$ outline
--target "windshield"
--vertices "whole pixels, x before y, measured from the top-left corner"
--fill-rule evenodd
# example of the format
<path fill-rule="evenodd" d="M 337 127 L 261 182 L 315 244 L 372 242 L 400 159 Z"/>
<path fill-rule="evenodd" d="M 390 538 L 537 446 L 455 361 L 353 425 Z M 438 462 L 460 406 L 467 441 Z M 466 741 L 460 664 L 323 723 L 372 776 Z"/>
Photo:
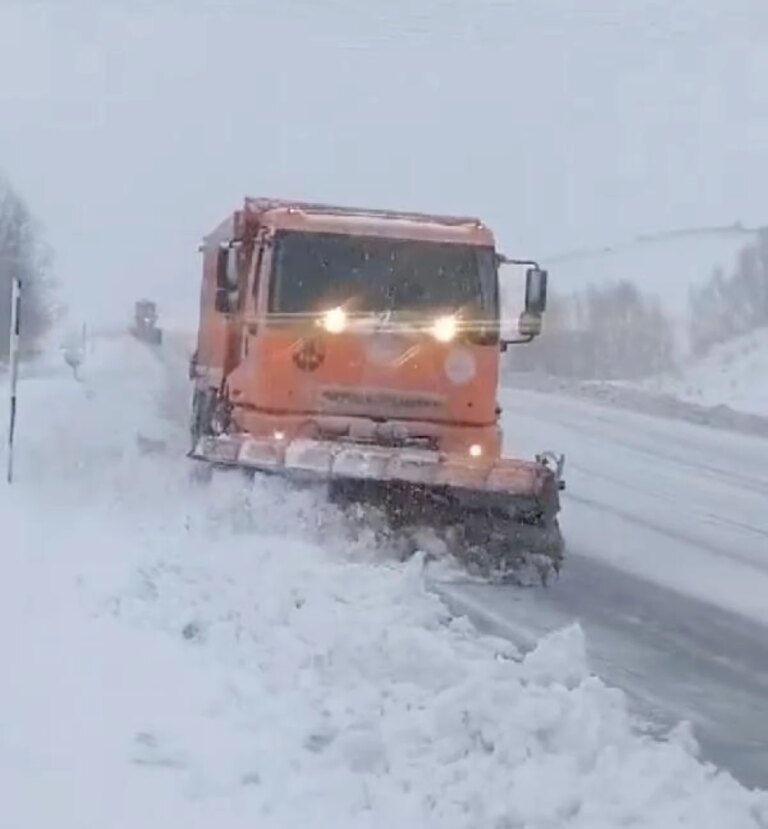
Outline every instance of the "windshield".
<path fill-rule="evenodd" d="M 320 312 L 341 305 L 353 313 L 394 311 L 407 314 L 463 312 L 467 317 L 485 322 L 496 322 L 498 315 L 498 299 L 494 251 L 488 247 L 336 234 L 283 231 L 276 235 L 272 284 L 269 308 L 272 313 L 293 314 Z"/>

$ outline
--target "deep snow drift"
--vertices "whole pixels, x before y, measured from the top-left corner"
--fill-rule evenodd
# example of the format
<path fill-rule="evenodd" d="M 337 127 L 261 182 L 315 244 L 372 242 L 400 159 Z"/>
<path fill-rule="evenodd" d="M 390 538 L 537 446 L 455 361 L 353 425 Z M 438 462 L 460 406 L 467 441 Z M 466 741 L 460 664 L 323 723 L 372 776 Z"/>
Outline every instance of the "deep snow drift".
<path fill-rule="evenodd" d="M 506 642 L 479 636 L 464 620 L 453 619 L 426 588 L 418 558 L 405 565 L 388 560 L 365 540 L 348 538 L 330 512 L 275 485 L 246 488 L 236 475 L 198 489 L 188 482 L 182 402 L 168 384 L 175 371 L 129 340 L 96 341 L 78 383 L 66 374 L 23 381 L 16 485 L 0 494 L 6 575 L 0 587 L 0 640 L 5 662 L 0 690 L 0 754 L 3 825 L 82 829 L 88 827 L 418 826 L 453 827 L 691 827 L 768 828 L 768 796 L 751 793 L 696 760 L 684 728 L 662 744 L 641 736 L 630 720 L 623 697 L 589 674 L 578 627 L 548 638 L 521 661 Z M 136 434 L 166 442 L 167 454 L 141 453 Z"/>

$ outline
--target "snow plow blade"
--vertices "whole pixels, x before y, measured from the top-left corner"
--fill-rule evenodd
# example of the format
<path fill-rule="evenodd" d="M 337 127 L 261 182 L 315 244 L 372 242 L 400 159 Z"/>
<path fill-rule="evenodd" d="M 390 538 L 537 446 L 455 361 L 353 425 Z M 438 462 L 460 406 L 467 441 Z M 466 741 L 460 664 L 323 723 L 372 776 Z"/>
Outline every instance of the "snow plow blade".
<path fill-rule="evenodd" d="M 533 460 L 509 459 L 485 460 L 452 455 L 421 448 L 379 446 L 342 441 L 298 438 L 286 441 L 232 435 L 200 438 L 189 457 L 216 466 L 228 466 L 286 477 L 290 480 L 327 484 L 332 501 L 348 505 L 359 504 L 380 508 L 386 515 L 388 527 L 402 537 L 415 530 L 431 529 L 454 555 L 485 576 L 516 580 L 532 567 L 540 581 L 546 581 L 550 574 L 559 570 L 565 548 L 556 516 L 560 510 L 559 491 L 565 487 L 561 476 L 563 460 L 546 453 Z"/>

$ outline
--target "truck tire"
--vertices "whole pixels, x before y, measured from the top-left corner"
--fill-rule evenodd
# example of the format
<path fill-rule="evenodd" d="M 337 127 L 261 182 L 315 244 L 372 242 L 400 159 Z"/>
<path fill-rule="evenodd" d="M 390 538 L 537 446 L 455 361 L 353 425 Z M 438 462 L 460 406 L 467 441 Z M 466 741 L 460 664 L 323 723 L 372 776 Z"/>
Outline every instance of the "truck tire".
<path fill-rule="evenodd" d="M 211 417 L 215 401 L 215 393 L 210 390 L 203 391 L 196 388 L 193 397 L 190 424 L 190 437 L 192 450 L 201 438 L 212 434 L 211 427 Z"/>

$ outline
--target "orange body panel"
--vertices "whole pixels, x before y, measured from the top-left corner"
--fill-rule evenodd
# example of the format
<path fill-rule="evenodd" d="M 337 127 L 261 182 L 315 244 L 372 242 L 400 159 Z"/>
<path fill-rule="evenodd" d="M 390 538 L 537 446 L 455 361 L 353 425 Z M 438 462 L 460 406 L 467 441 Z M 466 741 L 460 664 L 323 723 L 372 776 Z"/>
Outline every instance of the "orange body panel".
<path fill-rule="evenodd" d="M 255 436 L 359 437 L 374 443 L 399 436 L 466 457 L 470 447 L 481 447 L 484 459 L 499 457 L 501 443 L 496 399 L 499 365 L 499 343 L 479 344 L 461 333 L 450 343 L 439 342 L 427 332 L 407 328 L 391 331 L 371 323 L 332 335 L 311 319 L 283 320 L 267 314 L 270 287 L 271 247 L 261 241 L 281 230 L 287 230 L 494 247 L 493 234 L 478 219 L 351 209 L 247 198 L 243 209 L 235 212 L 205 239 L 196 369 L 197 387 L 216 389 L 231 401 L 234 430 Z M 237 312 L 226 314 L 215 311 L 218 245 L 234 240 L 241 242 L 241 304 Z"/>
<path fill-rule="evenodd" d="M 491 346 L 472 346 L 459 342 L 445 344 L 432 341 L 429 335 L 392 333 L 335 334 L 296 327 L 265 327 L 248 336 L 242 360 L 228 377 L 230 398 L 235 406 L 234 419 L 241 430 L 258 436 L 280 430 L 288 435 L 346 435 L 372 417 L 397 425 L 411 438 L 423 438 L 438 442 L 446 451 L 467 451 L 471 444 L 481 444 L 484 453 L 498 454 L 499 437 L 496 423 L 495 398 L 498 349 Z"/>

